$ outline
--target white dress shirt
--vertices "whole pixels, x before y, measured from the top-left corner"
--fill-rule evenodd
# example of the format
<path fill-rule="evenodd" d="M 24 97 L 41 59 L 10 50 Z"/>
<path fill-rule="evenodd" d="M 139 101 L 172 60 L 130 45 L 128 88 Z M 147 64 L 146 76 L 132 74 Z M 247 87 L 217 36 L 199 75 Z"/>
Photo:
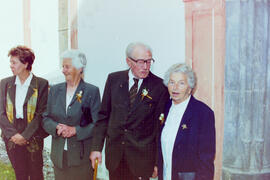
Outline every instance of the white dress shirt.
<path fill-rule="evenodd" d="M 131 70 L 130 69 L 128 74 L 129 78 L 129 91 L 132 86 L 133 86 L 134 82 L 133 78 L 134 78 L 138 79 L 137 78 L 134 76 Z M 137 80 L 139 80 L 138 83 L 138 90 L 136 91 L 138 91 L 143 81 L 143 79 L 139 79 Z"/>
<path fill-rule="evenodd" d="M 161 136 L 161 144 L 163 160 L 163 179 L 166 180 L 171 180 L 172 170 L 172 156 L 174 145 L 174 144 L 176 137 L 181 121 L 182 118 L 187 106 L 190 99 L 190 95 L 186 100 L 181 103 L 176 105 L 173 102 L 165 122 L 164 128 L 163 128 Z"/>
<path fill-rule="evenodd" d="M 66 91 L 66 113 L 67 115 L 68 108 L 70 104 L 72 99 L 73 99 L 74 94 L 75 90 L 72 94 L 68 94 Z"/>
<path fill-rule="evenodd" d="M 75 91 L 73 93 L 69 94 L 66 92 L 66 113 L 67 115 L 68 108 L 71 102 L 71 101 L 73 98 Z M 67 143 L 67 138 L 65 138 L 64 149 L 64 150 L 68 150 Z"/>
<path fill-rule="evenodd" d="M 16 90 L 15 103 L 16 113 L 16 117 L 17 119 L 22 118 L 22 119 L 24 118 L 23 111 L 23 106 L 27 93 L 29 87 L 33 76 L 31 72 L 30 74 L 23 84 L 21 84 L 21 82 L 18 76 L 17 75 L 15 80 Z"/>

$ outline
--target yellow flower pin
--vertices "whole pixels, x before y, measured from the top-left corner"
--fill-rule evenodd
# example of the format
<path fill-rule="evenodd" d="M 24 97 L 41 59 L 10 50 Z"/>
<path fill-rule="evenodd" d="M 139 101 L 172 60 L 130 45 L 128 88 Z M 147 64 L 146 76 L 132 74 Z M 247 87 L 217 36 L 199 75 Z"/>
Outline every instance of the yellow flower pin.
<path fill-rule="evenodd" d="M 83 90 L 79 91 L 80 92 L 76 94 L 77 101 L 81 103 L 82 94 L 83 92 L 81 91 Z"/>
<path fill-rule="evenodd" d="M 145 99 L 143 98 L 146 97 L 150 99 L 152 99 L 152 97 L 148 95 L 149 92 L 148 91 L 145 87 L 142 91 L 142 95 L 141 93 L 142 99 L 141 100 Z"/>
<path fill-rule="evenodd" d="M 163 124 L 165 119 L 164 116 L 164 114 L 162 112 L 159 117 L 160 123 L 161 124 Z"/>
<path fill-rule="evenodd" d="M 186 129 L 187 129 L 187 125 L 185 124 L 184 124 L 181 126 L 183 130 Z"/>

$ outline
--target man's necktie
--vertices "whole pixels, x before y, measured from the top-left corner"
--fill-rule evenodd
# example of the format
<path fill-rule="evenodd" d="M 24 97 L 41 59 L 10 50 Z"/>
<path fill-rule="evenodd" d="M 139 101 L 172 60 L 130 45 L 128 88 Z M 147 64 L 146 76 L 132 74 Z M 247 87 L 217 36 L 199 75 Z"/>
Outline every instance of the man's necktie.
<path fill-rule="evenodd" d="M 135 78 L 133 78 L 134 82 L 133 86 L 131 87 L 129 91 L 130 97 L 130 106 L 132 107 L 133 104 L 136 98 L 138 87 L 138 82 L 139 80 Z"/>

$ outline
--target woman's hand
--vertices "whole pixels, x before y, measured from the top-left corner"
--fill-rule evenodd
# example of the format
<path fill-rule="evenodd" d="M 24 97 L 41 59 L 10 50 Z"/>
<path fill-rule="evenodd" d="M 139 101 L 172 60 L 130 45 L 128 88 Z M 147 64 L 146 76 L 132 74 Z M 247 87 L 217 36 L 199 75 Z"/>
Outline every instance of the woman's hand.
<path fill-rule="evenodd" d="M 73 136 L 76 135 L 76 128 L 72 126 L 70 126 L 63 124 L 58 124 L 56 128 L 57 129 L 57 133 L 58 135 L 63 137 L 64 138 L 68 138 Z"/>
<path fill-rule="evenodd" d="M 16 144 L 22 146 L 27 144 L 27 140 L 20 134 L 18 133 L 14 135 L 10 138 L 10 142 L 11 141 Z"/>

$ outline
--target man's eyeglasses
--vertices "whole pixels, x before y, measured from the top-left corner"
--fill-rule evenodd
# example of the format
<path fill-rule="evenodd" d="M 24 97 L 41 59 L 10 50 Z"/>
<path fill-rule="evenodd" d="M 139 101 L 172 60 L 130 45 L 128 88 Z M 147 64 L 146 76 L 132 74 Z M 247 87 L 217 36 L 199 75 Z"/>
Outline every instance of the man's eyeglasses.
<path fill-rule="evenodd" d="M 138 65 L 141 66 L 142 66 L 146 63 L 148 65 L 152 65 L 150 64 L 155 62 L 155 60 L 153 58 L 145 60 L 143 59 L 138 59 L 136 60 L 130 57 L 127 57 Z"/>

